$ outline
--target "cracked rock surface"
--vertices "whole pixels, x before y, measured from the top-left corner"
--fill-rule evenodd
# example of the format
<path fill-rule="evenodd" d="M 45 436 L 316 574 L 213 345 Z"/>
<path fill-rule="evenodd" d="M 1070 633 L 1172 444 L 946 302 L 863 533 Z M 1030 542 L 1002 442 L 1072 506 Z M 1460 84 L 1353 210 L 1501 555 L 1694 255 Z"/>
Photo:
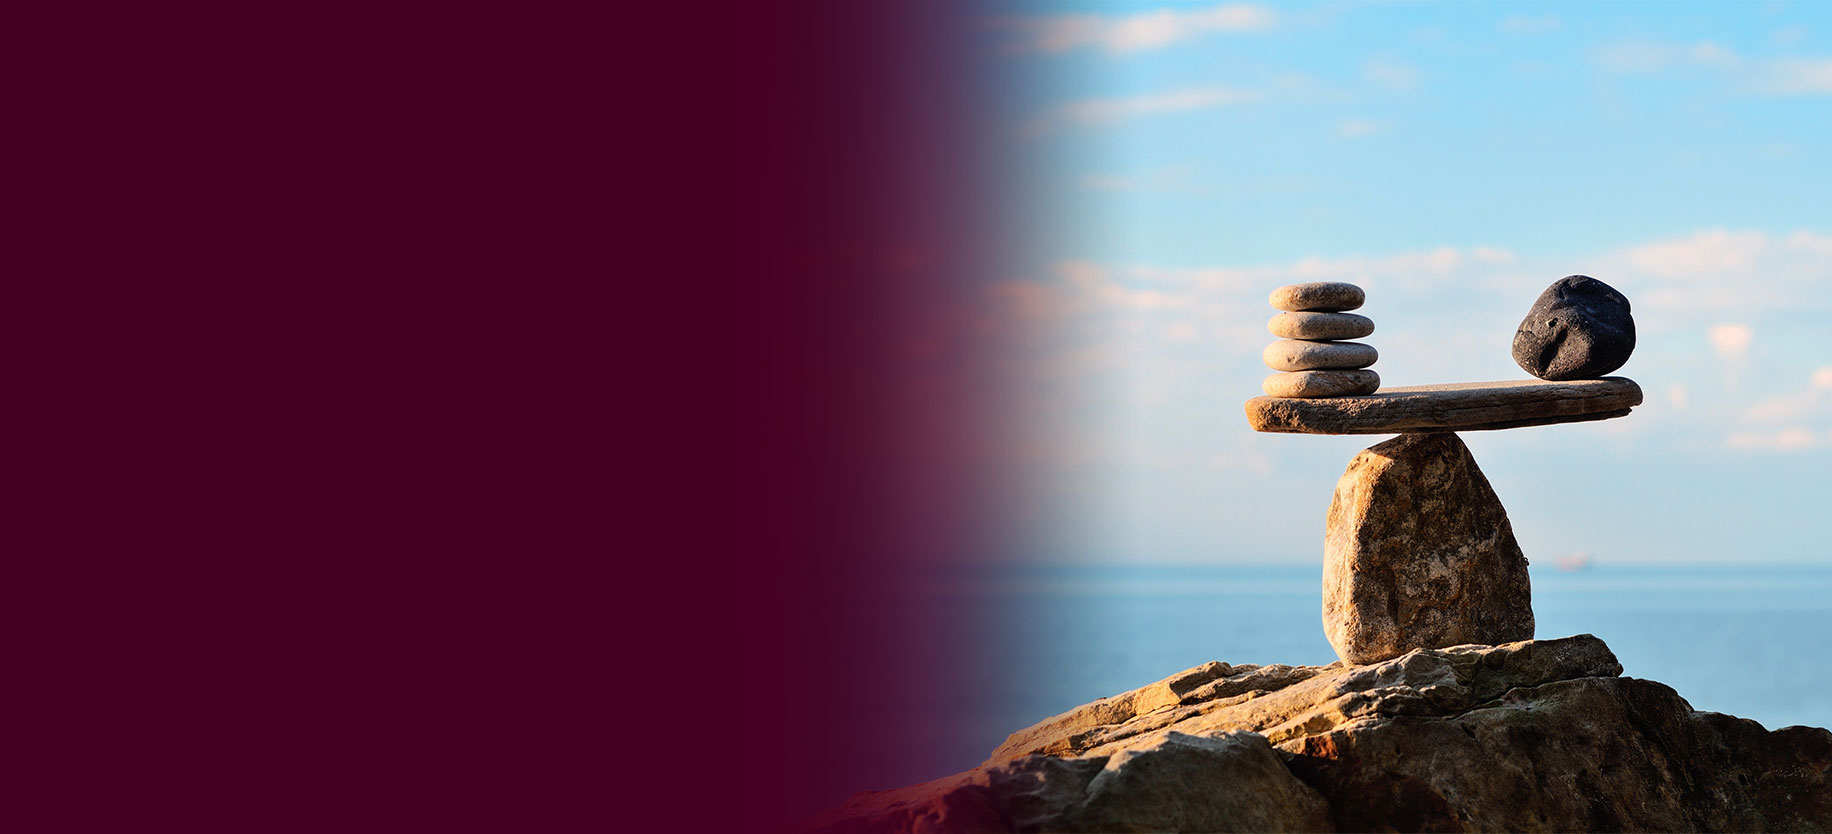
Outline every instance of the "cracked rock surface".
<path fill-rule="evenodd" d="M 1395 657 L 1408 650 L 1470 644 L 1500 644 L 1534 637 L 1528 562 L 1517 542 L 1505 510 L 1465 444 L 1455 433 L 1407 434 L 1359 452 L 1337 484 L 1327 515 L 1322 598 L 1323 625 L 1328 641 L 1345 662 L 1365 664 Z"/>
<path fill-rule="evenodd" d="M 1801 726 L 1768 731 L 1753 721 L 1693 710 L 1674 690 L 1656 682 L 1620 677 L 1621 667 L 1605 643 L 1589 634 L 1559 639 L 1416 650 L 1375 664 L 1306 667 L 1205 664 L 1132 691 L 1084 705 L 1015 733 L 975 770 L 897 790 L 865 793 L 808 823 L 805 830 L 823 832 L 1084 831 L 1832 831 L 1832 731 Z"/>

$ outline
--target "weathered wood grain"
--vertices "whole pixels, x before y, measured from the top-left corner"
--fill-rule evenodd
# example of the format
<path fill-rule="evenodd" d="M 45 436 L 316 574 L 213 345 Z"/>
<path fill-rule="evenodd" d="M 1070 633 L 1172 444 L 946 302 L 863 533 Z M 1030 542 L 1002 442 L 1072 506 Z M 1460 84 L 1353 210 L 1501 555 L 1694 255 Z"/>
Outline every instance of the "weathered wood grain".
<path fill-rule="evenodd" d="M 1244 408 L 1250 425 L 1257 431 L 1280 433 L 1342 434 L 1386 434 L 1422 432 L 1488 430 L 1607 419 L 1625 415 L 1644 398 L 1637 383 L 1624 377 L 1605 377 L 1600 379 L 1563 381 L 1525 380 L 1398 387 L 1383 389 L 1372 395 L 1308 399 L 1261 396 L 1248 400 Z"/>

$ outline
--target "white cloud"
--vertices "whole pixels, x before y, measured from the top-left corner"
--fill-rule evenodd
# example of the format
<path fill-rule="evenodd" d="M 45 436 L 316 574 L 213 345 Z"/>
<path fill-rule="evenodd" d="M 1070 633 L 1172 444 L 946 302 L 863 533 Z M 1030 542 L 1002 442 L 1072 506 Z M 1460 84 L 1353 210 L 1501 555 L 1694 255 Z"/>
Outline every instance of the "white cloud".
<path fill-rule="evenodd" d="M 1690 402 L 1689 389 L 1684 384 L 1676 384 L 1668 387 L 1666 394 L 1666 398 L 1670 406 L 1677 411 L 1687 410 Z"/>
<path fill-rule="evenodd" d="M 1816 391 L 1808 390 L 1766 398 L 1755 403 L 1743 410 L 1742 419 L 1748 423 L 1771 426 L 1786 423 L 1795 423 L 1807 418 L 1817 411 L 1820 399 Z"/>
<path fill-rule="evenodd" d="M 1822 256 L 1832 256 L 1832 235 L 1821 235 L 1803 230 L 1798 230 L 1788 236 L 1785 240 L 1785 245 L 1796 250 Z"/>
<path fill-rule="evenodd" d="M 994 284 L 987 289 L 988 296 L 994 307 L 1012 320 L 1025 321 L 1045 320 L 1058 318 L 1072 311 L 1070 300 L 1060 291 L 1037 282 L 1023 281 L 1010 281 Z"/>
<path fill-rule="evenodd" d="M 1641 42 L 1623 42 L 1603 45 L 1592 51 L 1593 61 L 1606 70 L 1622 73 L 1644 73 L 1660 71 L 1673 63 L 1677 47 Z"/>
<path fill-rule="evenodd" d="M 1131 287 L 1112 279 L 1105 268 L 1090 261 L 1067 261 L 1057 265 L 1057 271 L 1069 285 L 1085 298 L 1110 307 L 1138 311 L 1152 311 L 1170 309 L 1182 306 L 1182 299 L 1173 294 L 1151 289 Z"/>
<path fill-rule="evenodd" d="M 1259 278 L 1257 272 L 1250 268 L 1166 268 L 1147 265 L 1131 265 L 1124 270 L 1128 276 L 1149 282 L 1202 291 L 1234 291 L 1253 287 Z"/>
<path fill-rule="evenodd" d="M 1384 129 L 1379 123 L 1362 119 L 1348 119 L 1339 123 L 1337 127 L 1338 135 L 1347 138 L 1356 138 L 1368 136 L 1379 132 Z"/>
<path fill-rule="evenodd" d="M 1514 34 L 1545 34 L 1557 31 L 1562 27 L 1562 21 L 1555 15 L 1547 15 L 1539 18 L 1515 15 L 1503 19 L 1500 25 L 1502 31 Z"/>
<path fill-rule="evenodd" d="M 1396 294 L 1415 296 L 1460 283 L 1517 260 L 1510 250 L 1487 246 L 1471 248 L 1446 247 L 1373 256 L 1309 257 L 1267 266 L 1171 267 L 1146 264 L 1112 265 L 1081 259 L 1060 261 L 1051 268 L 1053 280 L 999 283 L 990 290 L 992 302 L 1013 317 L 1051 317 L 1060 322 L 1076 317 L 1098 318 L 1105 313 L 1180 312 L 1175 320 L 1165 321 L 1155 332 L 1182 341 L 1195 334 L 1214 333 L 1249 343 L 1265 340 L 1266 334 L 1258 329 L 1242 334 L 1240 321 L 1259 321 L 1273 314 L 1265 299 L 1272 288 L 1295 282 L 1332 280 L 1351 281 L 1389 298 Z"/>
<path fill-rule="evenodd" d="M 1396 90 L 1411 90 L 1419 84 L 1420 72 L 1413 66 L 1388 59 L 1376 58 L 1365 62 L 1362 72 L 1365 78 L 1381 86 Z"/>
<path fill-rule="evenodd" d="M 1250 92 L 1223 87 L 1207 87 L 1179 90 L 1127 98 L 1087 99 L 1068 103 L 1059 111 L 1071 121 L 1090 124 L 1114 121 L 1135 116 L 1204 108 L 1253 100 L 1258 95 Z"/>
<path fill-rule="evenodd" d="M 1817 59 L 1784 59 L 1768 62 L 1760 66 L 1754 74 L 1751 84 L 1757 91 L 1781 96 L 1832 94 L 1832 58 Z"/>
<path fill-rule="evenodd" d="M 1818 425 L 1823 427 L 1828 417 L 1832 417 L 1832 366 L 1824 366 L 1812 373 L 1809 386 L 1762 399 L 1742 410 L 1738 420 L 1744 426 L 1729 437 L 1732 448 L 1762 450 L 1797 450 L 1817 447 L 1816 430 L 1806 426 Z"/>
<path fill-rule="evenodd" d="M 1655 73 L 1678 67 L 1732 68 L 1742 62 L 1734 52 L 1713 42 L 1703 41 L 1688 45 L 1646 41 L 1622 41 L 1603 45 L 1592 51 L 1593 60 L 1605 70 L 1621 73 Z"/>
<path fill-rule="evenodd" d="M 1700 231 L 1688 237 L 1664 240 L 1627 249 L 1627 259 L 1635 267 L 1654 274 L 1690 278 L 1707 277 L 1720 280 L 1727 274 L 1748 270 L 1770 245 L 1770 237 L 1760 232 L 1732 232 L 1721 229 Z"/>
<path fill-rule="evenodd" d="M 1261 98 L 1259 92 L 1221 86 L 1175 90 L 1132 97 L 1083 99 L 1065 103 L 1049 114 L 1022 126 L 1021 134 L 1038 135 L 1062 124 L 1089 126 L 1112 124 L 1136 117 L 1202 109 L 1254 101 Z"/>
<path fill-rule="evenodd" d="M 1421 297 L 1446 291 L 1489 294 L 1499 304 L 1515 298 L 1523 308 L 1548 282 L 1566 273 L 1593 274 L 1629 296 L 1647 337 L 1663 333 L 1704 335 L 1714 351 L 1729 358 L 1747 355 L 1764 320 L 1780 312 L 1832 314 L 1832 296 L 1823 289 L 1832 269 L 1832 235 L 1802 230 L 1783 235 L 1744 230 L 1708 229 L 1683 236 L 1628 246 L 1548 264 L 1499 246 L 1443 247 L 1369 255 L 1307 256 L 1276 264 L 1188 266 L 1073 262 L 1056 275 L 1099 275 L 1100 280 L 1186 299 L 1189 304 L 1212 302 L 1263 307 L 1270 288 L 1299 281 L 1349 281 L 1368 288 L 1371 301 L 1396 293 Z M 1521 312 L 1509 308 L 1487 314 L 1517 316 Z M 1085 277 L 1080 286 L 1094 286 Z"/>
<path fill-rule="evenodd" d="M 1018 37 L 1011 45 L 1012 51 L 1028 53 L 1060 53 L 1084 47 L 1099 48 L 1110 54 L 1124 54 L 1163 47 L 1207 33 L 1215 32 L 1264 30 L 1274 25 L 1277 16 L 1269 7 L 1252 4 L 1222 4 L 1213 7 L 1184 11 L 1168 8 L 1121 16 L 1074 14 L 1000 20 L 997 25 L 1016 31 Z"/>
<path fill-rule="evenodd" d="M 1730 49 L 1713 42 L 1704 41 L 1688 45 L 1640 41 L 1628 41 L 1604 45 L 1593 51 L 1592 58 L 1604 70 L 1620 73 L 1649 74 L 1684 68 L 1707 69 L 1724 73 L 1743 92 L 1775 96 L 1832 95 L 1832 58 L 1799 58 L 1747 59 Z"/>
<path fill-rule="evenodd" d="M 1753 338 L 1753 330 L 1746 325 L 1731 323 L 1714 325 L 1708 332 L 1709 341 L 1720 356 L 1729 359 L 1737 359 L 1745 355 Z"/>
<path fill-rule="evenodd" d="M 1195 178 L 1196 167 L 1187 165 L 1165 167 L 1137 175 L 1095 174 L 1083 176 L 1079 181 L 1082 188 L 1093 191 L 1122 193 L 1135 192 L 1166 192 L 1207 193 L 1207 189 L 1196 186 Z"/>
<path fill-rule="evenodd" d="M 1785 452 L 1806 450 L 1818 447 L 1820 443 L 1819 439 L 1811 430 L 1801 427 L 1790 427 L 1773 431 L 1759 431 L 1745 430 L 1734 432 L 1728 436 L 1727 443 L 1731 448 L 1740 450 Z"/>
<path fill-rule="evenodd" d="M 1683 52 L 1683 59 L 1699 65 L 1717 67 L 1734 67 L 1741 64 L 1741 58 L 1730 50 L 1713 42 L 1699 42 Z"/>
<path fill-rule="evenodd" d="M 1120 192 L 1142 190 L 1144 178 L 1115 175 L 1085 175 L 1080 181 L 1083 188 L 1096 191 L 1111 191 Z"/>
<path fill-rule="evenodd" d="M 1787 308 L 1829 309 L 1832 299 L 1821 291 L 1832 255 L 1832 236 L 1802 230 L 1780 237 L 1759 231 L 1707 229 L 1684 236 L 1621 248 L 1590 259 L 1587 270 L 1629 294 L 1637 311 L 1647 310 L 1661 313 L 1655 318 L 1676 326 L 1706 326 L 1730 316 L 1752 317 Z"/>

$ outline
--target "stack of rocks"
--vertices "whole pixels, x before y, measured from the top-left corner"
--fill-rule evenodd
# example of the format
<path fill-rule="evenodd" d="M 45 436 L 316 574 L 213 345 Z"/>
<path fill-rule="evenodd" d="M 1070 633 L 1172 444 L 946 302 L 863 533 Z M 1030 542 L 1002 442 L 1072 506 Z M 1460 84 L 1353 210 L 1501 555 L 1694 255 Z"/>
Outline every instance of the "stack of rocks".
<path fill-rule="evenodd" d="M 1342 312 L 1360 307 L 1365 294 L 1352 284 L 1316 283 L 1280 287 L 1269 300 L 1283 312 L 1272 319 L 1268 329 L 1284 339 L 1265 350 L 1265 362 L 1282 373 L 1265 380 L 1266 395 L 1246 404 L 1250 426 L 1261 431 L 1333 434 L 1400 434 L 1357 455 L 1336 486 L 1326 521 L 1323 600 L 1325 634 L 1344 662 L 1357 665 L 1387 660 L 1417 649 L 1532 640 L 1535 629 L 1528 564 L 1500 500 L 1458 433 L 1625 417 L 1644 398 L 1639 386 L 1627 378 L 1602 376 L 1625 364 L 1635 346 L 1635 326 L 1626 295 L 1591 277 L 1573 274 L 1555 282 L 1541 294 L 1515 333 L 1513 359 L 1539 379 L 1396 387 L 1371 397 L 1379 379 L 1363 368 L 1377 359 L 1373 347 L 1334 340 L 1372 334 L 1372 321 Z"/>
<path fill-rule="evenodd" d="M 1370 336 L 1375 324 L 1366 316 L 1345 312 L 1362 306 L 1366 294 L 1356 285 L 1338 282 L 1315 282 L 1282 286 L 1270 295 L 1270 304 L 1281 311 L 1268 322 L 1269 331 L 1282 339 L 1268 346 L 1262 355 L 1267 365 L 1280 372 L 1265 379 L 1262 388 L 1269 396 L 1285 398 L 1314 398 L 1368 395 L 1379 389 L 1379 376 L 1366 368 L 1376 362 L 1379 353 L 1370 345 L 1344 340 Z"/>

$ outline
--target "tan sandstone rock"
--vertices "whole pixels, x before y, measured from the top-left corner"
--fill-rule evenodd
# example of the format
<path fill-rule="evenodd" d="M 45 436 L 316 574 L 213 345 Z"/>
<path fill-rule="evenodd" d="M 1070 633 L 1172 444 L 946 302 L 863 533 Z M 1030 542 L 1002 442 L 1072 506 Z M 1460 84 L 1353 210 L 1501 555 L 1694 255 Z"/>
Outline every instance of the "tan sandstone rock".
<path fill-rule="evenodd" d="M 1268 323 L 1268 331 L 1282 339 L 1321 340 L 1337 340 L 1362 338 L 1372 334 L 1376 330 L 1373 321 L 1365 316 L 1351 313 L 1307 312 L 1282 312 L 1272 317 Z"/>
<path fill-rule="evenodd" d="M 1378 361 L 1378 351 L 1370 345 L 1358 342 L 1326 341 L 1311 341 L 1287 339 L 1273 342 L 1261 354 L 1267 366 L 1279 371 L 1334 370 L 1360 369 Z"/>
<path fill-rule="evenodd" d="M 802 830 L 811 834 L 883 834 L 887 832 L 1136 832 L 1181 831 L 1204 832 L 1334 832 L 1329 808 L 1322 796 L 1295 778 L 1264 737 L 1249 732 L 1198 736 L 1166 731 L 1111 755 L 1077 758 L 1027 757 L 899 790 L 860 794 L 847 804 L 809 822 Z"/>
<path fill-rule="evenodd" d="M 1372 394 L 1379 389 L 1380 379 L 1376 372 L 1366 369 L 1350 370 L 1315 370 L 1272 374 L 1264 380 L 1262 387 L 1268 396 L 1278 398 L 1315 398 L 1351 396 Z"/>
<path fill-rule="evenodd" d="M 1336 312 L 1358 309 L 1365 301 L 1365 292 L 1357 285 L 1341 282 L 1309 282 L 1279 287 L 1270 294 L 1269 302 L 1274 308 L 1284 311 L 1299 312 L 1303 311 Z"/>
<path fill-rule="evenodd" d="M 1350 464 L 1337 486 L 1327 517 L 1323 587 L 1323 620 L 1328 640 L 1345 662 L 1358 664 L 1384 660 L 1414 649 L 1473 644 L 1498 644 L 1532 638 L 1534 627 L 1527 562 L 1515 539 L 1506 512 L 1463 442 L 1453 433 L 1408 434 L 1364 450 Z"/>
<path fill-rule="evenodd" d="M 864 793 L 802 827 L 818 832 L 1204 831 L 1832 831 L 1832 731 L 1802 726 L 1769 731 L 1753 721 L 1698 711 L 1663 684 L 1626 677 L 1608 646 L 1589 634 L 1561 639 L 1419 650 L 1374 665 L 1305 667 L 1208 664 L 1053 718 L 1013 735 L 986 765 L 961 774 L 897 790 Z"/>

